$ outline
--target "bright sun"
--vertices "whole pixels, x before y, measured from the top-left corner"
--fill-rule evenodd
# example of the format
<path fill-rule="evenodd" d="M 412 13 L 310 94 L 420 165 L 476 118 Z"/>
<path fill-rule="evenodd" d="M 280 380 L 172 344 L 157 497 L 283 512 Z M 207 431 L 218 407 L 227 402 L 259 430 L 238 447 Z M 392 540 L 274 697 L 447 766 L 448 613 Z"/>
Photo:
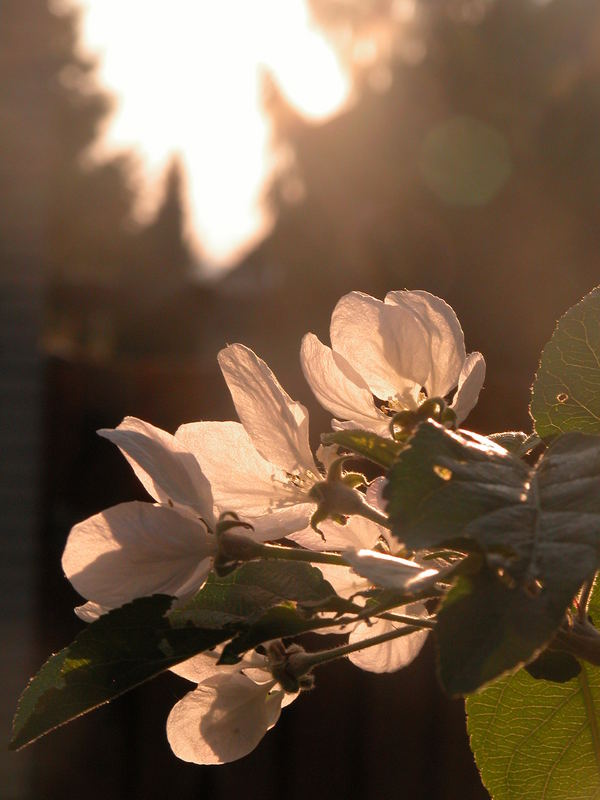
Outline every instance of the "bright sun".
<path fill-rule="evenodd" d="M 188 232 L 190 239 L 214 265 L 224 265 L 265 231 L 268 222 L 258 202 L 262 185 L 270 169 L 269 126 L 261 111 L 259 73 L 264 67 L 273 72 L 286 98 L 307 118 L 322 119 L 334 113 L 349 97 L 349 80 L 325 38 L 311 24 L 305 0 L 169 0 L 71 0 L 84 9 L 82 24 L 83 49 L 100 57 L 98 78 L 117 97 L 118 105 L 98 149 L 102 154 L 133 145 L 143 159 L 148 185 L 140 204 L 140 214 L 148 213 L 156 198 L 152 188 L 172 153 L 179 153 L 188 175 Z"/>

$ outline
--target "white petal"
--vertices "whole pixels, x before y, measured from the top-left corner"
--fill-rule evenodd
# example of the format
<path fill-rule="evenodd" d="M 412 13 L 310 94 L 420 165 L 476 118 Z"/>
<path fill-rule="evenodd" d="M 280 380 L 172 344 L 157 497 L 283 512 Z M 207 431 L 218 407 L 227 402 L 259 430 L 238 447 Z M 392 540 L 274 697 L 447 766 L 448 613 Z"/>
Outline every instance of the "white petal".
<path fill-rule="evenodd" d="M 332 315 L 330 332 L 333 349 L 344 357 L 365 380 L 373 394 L 383 400 L 399 398 L 412 407 L 416 404 L 416 397 L 430 370 L 430 360 L 424 331 L 421 322 L 410 312 L 388 305 L 368 295 L 356 291 L 342 297 L 337 304 Z"/>
<path fill-rule="evenodd" d="M 383 492 L 387 483 L 387 479 L 383 477 L 378 477 L 371 482 L 367 488 L 366 495 L 366 499 L 368 503 L 383 514 L 387 514 L 387 502 L 383 496 Z M 387 543 L 391 553 L 395 556 L 404 549 L 402 544 L 387 528 L 382 528 L 382 536 Z"/>
<path fill-rule="evenodd" d="M 326 520 L 320 523 L 319 527 L 324 535 L 324 539 L 310 527 L 286 537 L 309 549 L 318 551 L 329 550 L 345 550 L 349 548 L 357 549 L 374 547 L 382 533 L 382 528 L 375 523 L 362 517 L 353 516 L 348 519 L 346 525 L 341 525 L 331 520 Z"/>
<path fill-rule="evenodd" d="M 131 502 L 112 507 L 76 525 L 69 534 L 61 564 L 66 576 L 81 595 L 107 608 L 115 608 L 137 597 L 160 593 L 177 596 L 190 593 L 200 588 L 209 570 L 215 547 L 213 537 L 206 534 L 204 525 L 165 507 L 139 502 Z"/>
<path fill-rule="evenodd" d="M 357 593 L 366 591 L 370 587 L 370 583 L 362 577 L 357 575 L 350 567 L 338 565 L 319 564 L 318 567 L 326 581 L 329 582 L 339 596 L 348 599 Z M 356 602 L 361 603 L 360 599 L 356 598 Z M 327 633 L 331 632 L 327 629 Z"/>
<path fill-rule="evenodd" d="M 201 653 L 170 668 L 170 671 L 191 682 L 198 684 L 216 675 L 232 674 L 246 669 L 261 670 L 261 680 L 254 680 L 258 683 L 263 683 L 273 679 L 271 674 L 266 668 L 267 659 L 255 651 L 251 651 L 245 654 L 241 662 L 231 665 L 217 664 L 225 645 L 221 645 L 211 650 Z"/>
<path fill-rule="evenodd" d="M 195 456 L 210 483 L 215 504 L 219 511 L 234 511 L 240 515 L 259 516 L 291 499 L 286 472 L 265 460 L 257 451 L 242 424 L 234 422 L 199 422 L 182 425 L 176 432 L 174 439 Z"/>
<path fill-rule="evenodd" d="M 233 511 L 254 526 L 254 535 L 257 540 L 264 541 L 281 538 L 306 526 L 315 507 L 307 494 L 292 486 L 286 472 L 267 461 L 258 453 L 243 426 L 235 422 L 199 422 L 182 425 L 174 435 L 198 460 L 211 485 L 216 506 L 219 512 Z"/>
<path fill-rule="evenodd" d="M 455 412 L 459 423 L 465 419 L 476 404 L 485 379 L 486 367 L 484 358 L 480 352 L 472 352 L 466 359 L 459 377 L 458 386 L 456 393 L 451 406 Z"/>
<path fill-rule="evenodd" d="M 368 485 L 366 493 L 366 499 L 368 503 L 382 513 L 387 513 L 387 503 L 383 496 L 383 492 L 387 484 L 387 479 L 382 476 L 377 478 L 376 478 Z"/>
<path fill-rule="evenodd" d="M 396 671 L 410 664 L 419 653 L 427 638 L 428 630 L 420 630 L 411 634 L 349 654 L 349 660 L 361 669 L 372 672 L 381 673 Z M 359 623 L 351 633 L 349 637 L 349 643 L 353 643 L 397 629 L 402 629 L 403 625 L 378 618 L 373 624 L 369 625 L 364 622 Z M 417 609 L 423 604 L 413 604 L 400 610 L 418 617 L 422 612 Z"/>
<path fill-rule="evenodd" d="M 297 503 L 288 507 L 276 509 L 259 517 L 247 517 L 248 521 L 253 525 L 254 531 L 252 535 L 258 541 L 265 542 L 289 536 L 306 528 L 315 509 L 314 503 Z"/>
<path fill-rule="evenodd" d="M 285 708 L 297 699 L 300 693 L 295 693 L 285 692 L 281 701 L 281 709 Z M 273 725 L 270 726 L 273 727 Z"/>
<path fill-rule="evenodd" d="M 170 668 L 171 672 L 193 683 L 198 684 L 216 674 L 225 674 L 239 671 L 239 664 L 229 665 L 217 666 L 217 662 L 222 652 L 215 649 L 204 652 L 190 658 Z"/>
<path fill-rule="evenodd" d="M 280 385 L 269 367 L 248 348 L 240 344 L 234 344 L 219 352 L 218 361 L 232 396 L 238 414 L 255 447 L 264 458 L 277 466 L 290 472 L 315 468 L 308 437 L 308 413 L 302 404 L 293 401 Z"/>
<path fill-rule="evenodd" d="M 316 451 L 316 456 L 318 461 L 324 468 L 327 472 L 332 464 L 338 457 L 338 445 L 326 445 L 320 444 Z"/>
<path fill-rule="evenodd" d="M 430 397 L 437 396 L 443 397 L 457 385 L 459 375 L 466 357 L 463 332 L 454 310 L 443 299 L 424 291 L 396 291 L 388 293 L 385 299 L 386 304 L 397 306 L 407 310 L 420 320 L 426 334 L 430 356 L 431 368 L 423 384 Z"/>
<path fill-rule="evenodd" d="M 126 417 L 116 429 L 102 429 L 97 432 L 118 446 L 131 465 L 136 475 L 150 495 L 159 502 L 193 510 L 205 519 L 211 526 L 213 522 L 213 502 L 209 483 L 194 457 L 170 434 L 143 421 L 133 417 Z"/>
<path fill-rule="evenodd" d="M 199 685 L 195 691 L 189 693 L 173 707 L 167 722 L 167 736 L 172 749 L 176 756 L 186 761 L 199 764 L 218 764 L 231 762 L 244 756 L 254 749 L 268 730 L 274 725 L 279 717 L 284 694 L 282 690 L 269 691 L 270 684 L 258 685 L 242 674 L 237 673 L 233 675 L 218 675 Z"/>
<path fill-rule="evenodd" d="M 381 423 L 382 418 L 387 421 L 387 417 L 375 406 L 372 393 L 366 383 L 345 358 L 320 342 L 314 334 L 310 333 L 304 336 L 301 347 L 301 364 L 306 379 L 319 403 L 334 415 L 344 420 L 352 420 L 356 422 L 356 427 L 369 429 L 370 425 Z"/>
<path fill-rule="evenodd" d="M 332 419 L 332 427 L 333 431 L 346 430 L 363 429 L 374 433 L 385 438 L 391 438 L 390 426 L 391 418 L 381 412 L 382 414 L 378 421 L 370 421 L 363 418 L 359 421 L 355 419 L 343 422 L 336 419 Z M 410 402 L 411 407 L 416 404 Z"/>
<path fill-rule="evenodd" d="M 343 554 L 345 558 L 356 572 L 380 587 L 403 591 L 410 590 L 411 584 L 426 578 L 432 577 L 438 574 L 438 569 L 424 569 L 417 563 L 390 555 L 366 549 L 359 550 L 345 550 Z"/>
<path fill-rule="evenodd" d="M 351 599 L 356 605 L 364 606 L 364 597 L 355 595 L 367 591 L 370 587 L 369 582 L 355 573 L 348 567 L 340 565 L 319 564 L 318 567 L 326 581 L 330 583 L 336 594 L 345 599 Z M 312 633 L 319 634 L 348 636 L 348 627 L 341 628 L 338 621 L 339 617 L 335 612 L 323 612 L 319 614 L 319 619 L 328 619 L 332 622 L 330 626 L 316 629 Z"/>
<path fill-rule="evenodd" d="M 263 685 L 266 683 L 272 682 L 273 677 L 266 665 L 266 658 L 263 657 L 265 664 L 261 667 L 243 667 L 243 674 L 255 683 L 259 685 Z M 282 708 L 287 704 L 282 701 Z M 242 667 L 242 664 L 238 664 L 238 667 Z"/>

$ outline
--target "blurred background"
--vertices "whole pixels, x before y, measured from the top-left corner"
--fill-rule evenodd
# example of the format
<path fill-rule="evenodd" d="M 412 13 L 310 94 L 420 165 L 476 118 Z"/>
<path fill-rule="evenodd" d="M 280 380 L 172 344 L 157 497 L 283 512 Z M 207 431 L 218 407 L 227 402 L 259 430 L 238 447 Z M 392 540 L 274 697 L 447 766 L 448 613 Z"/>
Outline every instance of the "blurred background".
<path fill-rule="evenodd" d="M 390 289 L 423 288 L 442 296 L 457 310 L 469 349 L 483 351 L 489 368 L 486 386 L 468 424 L 479 432 L 530 427 L 526 403 L 540 350 L 565 309 L 600 282 L 600 11 L 596 0 L 199 0 L 86 0 L 4 0 L 0 5 L 0 200 L 1 608 L 0 717 L 5 740 L 19 692 L 48 655 L 68 643 L 82 626 L 71 611 L 78 599 L 60 571 L 60 558 L 69 526 L 109 505 L 145 496 L 117 451 L 94 433 L 131 413 L 172 432 L 184 421 L 233 418 L 233 409 L 214 356 L 227 342 L 242 341 L 268 361 L 290 394 L 310 407 L 314 440 L 330 421 L 312 400 L 297 365 L 300 337 L 310 329 L 326 340 L 330 313 L 339 296 L 355 288 L 381 297 Z M 163 727 L 169 710 L 188 685 L 167 675 L 41 740 L 22 753 L 1 755 L 0 792 L 12 800 L 233 797 L 238 792 L 255 797 L 448 800 L 486 798 L 468 749 L 462 702 L 445 699 L 436 687 L 433 650 L 429 645 L 413 665 L 397 674 L 376 677 L 344 663 L 318 673 L 317 688 L 285 711 L 280 722 L 251 756 L 227 767 L 209 768 L 180 763 L 170 752 Z"/>

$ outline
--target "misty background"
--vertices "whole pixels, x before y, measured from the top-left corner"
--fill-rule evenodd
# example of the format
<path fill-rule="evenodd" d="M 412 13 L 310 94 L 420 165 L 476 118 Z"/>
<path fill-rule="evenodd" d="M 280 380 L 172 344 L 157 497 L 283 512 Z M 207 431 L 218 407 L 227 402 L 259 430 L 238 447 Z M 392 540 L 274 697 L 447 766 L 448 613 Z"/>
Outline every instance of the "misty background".
<path fill-rule="evenodd" d="M 315 445 L 330 417 L 317 407 L 301 375 L 297 358 L 301 336 L 310 329 L 327 341 L 330 313 L 341 294 L 357 289 L 381 298 L 390 289 L 423 288 L 451 303 L 465 331 L 467 350 L 481 350 L 487 361 L 487 383 L 467 425 L 480 432 L 531 428 L 526 404 L 540 349 L 551 335 L 556 318 L 600 280 L 600 7 L 592 0 L 309 0 L 309 12 L 346 69 L 352 89 L 348 102 L 326 121 L 309 120 L 285 98 L 274 72 L 262 71 L 261 102 L 270 126 L 275 167 L 262 191 L 267 224 L 260 239 L 220 270 L 188 232 L 185 156 L 175 154 L 166 166 L 155 208 L 142 222 L 137 214 L 140 162 L 134 150 L 91 161 L 88 154 L 107 124 L 116 100 L 95 81 L 97 65 L 79 46 L 77 12 L 40 0 L 4 0 L 0 7 L 0 388 L 2 453 L 0 491 L 2 616 L 1 717 L 5 740 L 19 692 L 49 654 L 66 645 L 82 627 L 71 609 L 80 601 L 60 571 L 60 556 L 71 525 L 109 505 L 146 496 L 122 457 L 94 431 L 115 426 L 129 413 L 172 432 L 184 421 L 233 418 L 233 407 L 216 364 L 216 352 L 227 343 L 243 341 L 269 363 L 288 392 L 309 407 Z M 415 662 L 400 673 L 373 676 L 344 663 L 317 673 L 317 688 L 288 709 L 253 755 L 220 768 L 186 765 L 171 754 L 165 735 L 166 714 L 188 685 L 168 674 L 17 753 L 2 756 L 0 782 L 12 799 L 99 798 L 227 798 L 240 791 L 252 797 L 324 798 L 478 800 L 486 797 L 468 749 L 462 702 L 445 699 L 436 684 L 431 644 Z M 237 189 L 234 169 L 222 176 L 233 196 Z"/>

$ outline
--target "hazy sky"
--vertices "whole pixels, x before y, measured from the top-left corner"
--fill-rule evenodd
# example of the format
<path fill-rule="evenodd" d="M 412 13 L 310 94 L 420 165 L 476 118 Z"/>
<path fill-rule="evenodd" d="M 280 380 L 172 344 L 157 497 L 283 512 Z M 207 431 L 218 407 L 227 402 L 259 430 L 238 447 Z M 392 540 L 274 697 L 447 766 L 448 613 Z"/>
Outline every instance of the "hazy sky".
<path fill-rule="evenodd" d="M 102 142 L 102 151 L 134 146 L 142 158 L 147 185 L 141 195 L 139 211 L 142 215 L 152 208 L 157 194 L 153 189 L 172 153 L 180 153 L 188 174 L 189 234 L 214 264 L 225 264 L 263 231 L 267 223 L 258 206 L 259 191 L 270 168 L 269 127 L 260 110 L 259 73 L 264 66 L 273 72 L 287 98 L 310 119 L 321 119 L 333 113 L 348 99 L 349 81 L 327 41 L 311 23 L 304 0 L 71 0 L 84 9 L 82 20 L 83 47 L 100 58 L 98 78 L 119 100 Z"/>

